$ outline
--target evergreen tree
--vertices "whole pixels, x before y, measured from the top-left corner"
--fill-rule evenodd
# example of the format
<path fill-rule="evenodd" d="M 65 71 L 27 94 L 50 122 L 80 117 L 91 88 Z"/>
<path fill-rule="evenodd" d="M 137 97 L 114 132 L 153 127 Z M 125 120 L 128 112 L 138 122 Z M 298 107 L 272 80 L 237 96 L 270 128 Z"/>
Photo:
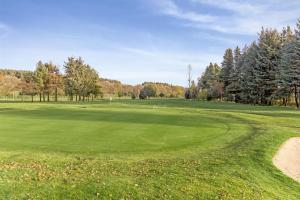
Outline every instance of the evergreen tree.
<path fill-rule="evenodd" d="M 241 89 L 240 96 L 242 102 L 247 103 L 251 103 L 255 104 L 258 103 L 259 96 L 258 95 L 258 85 L 256 85 L 256 76 L 255 69 L 257 56 L 258 47 L 254 41 L 250 46 L 250 47 L 245 49 L 243 54 L 244 56 L 244 61 L 241 68 L 241 76 L 240 81 L 241 79 L 241 86 L 240 84 Z"/>
<path fill-rule="evenodd" d="M 259 36 L 257 56 L 255 70 L 256 77 L 255 82 L 256 85 L 260 87 L 258 89 L 259 95 L 258 93 L 260 104 L 271 105 L 272 101 L 274 97 L 273 95 L 277 89 L 276 78 L 276 69 L 279 64 L 279 52 L 281 43 L 279 34 L 277 30 L 271 29 L 262 29 L 262 30 Z"/>
<path fill-rule="evenodd" d="M 289 88 L 289 92 L 290 91 L 294 93 L 294 97 L 297 108 L 299 108 L 299 103 L 300 99 L 299 95 L 300 85 L 300 21 L 298 21 L 297 26 L 297 28 L 295 32 L 295 36 L 284 45 L 281 52 L 282 52 L 281 67 L 281 77 L 280 75 L 282 87 Z"/>
<path fill-rule="evenodd" d="M 235 102 L 237 102 L 241 100 L 240 94 L 241 90 L 241 86 L 240 88 L 241 82 L 241 70 L 243 62 L 243 56 L 239 47 L 236 47 L 234 51 L 234 60 L 233 58 L 234 64 L 233 71 L 230 75 L 230 79 L 231 83 L 228 85 L 226 89 L 228 94 L 230 94 L 230 95 Z"/>
<path fill-rule="evenodd" d="M 291 95 L 292 91 L 289 84 L 285 80 L 286 72 L 288 67 L 290 66 L 286 63 L 288 62 L 287 60 L 286 53 L 288 50 L 291 43 L 295 38 L 295 36 L 291 28 L 289 26 L 285 28 L 284 27 L 281 33 L 281 48 L 279 56 L 280 56 L 280 62 L 276 70 L 276 82 L 278 86 L 274 96 L 278 99 L 282 99 L 282 104 L 286 106 Z"/>
<path fill-rule="evenodd" d="M 230 48 L 226 50 L 224 55 L 223 58 L 222 67 L 220 75 L 220 79 L 224 86 L 224 88 L 225 96 L 226 96 L 228 100 L 229 100 L 233 99 L 228 90 L 229 89 L 228 87 L 232 82 L 232 76 L 234 72 L 234 64 L 232 48 L 231 50 Z"/>

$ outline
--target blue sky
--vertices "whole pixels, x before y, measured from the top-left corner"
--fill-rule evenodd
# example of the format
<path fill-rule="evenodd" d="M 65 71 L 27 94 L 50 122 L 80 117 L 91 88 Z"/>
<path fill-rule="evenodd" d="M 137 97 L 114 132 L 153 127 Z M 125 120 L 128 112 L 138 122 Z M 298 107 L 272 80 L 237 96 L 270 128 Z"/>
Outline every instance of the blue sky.
<path fill-rule="evenodd" d="M 229 47 L 233 48 L 237 45 L 241 46 L 255 40 L 261 27 L 272 27 L 280 29 L 284 26 L 289 25 L 293 27 L 300 15 L 300 0 L 266 0 L 262 1 L 220 0 L 101 0 L 16 0 L 0 0 L 0 68 L 26 69 L 33 70 L 38 60 L 52 61 L 62 67 L 65 60 L 70 56 L 82 56 L 86 62 L 96 68 L 101 77 L 116 79 L 126 83 L 134 84 L 146 81 L 154 81 L 167 82 L 175 84 L 186 85 L 187 73 L 187 65 L 191 64 L 193 68 L 193 78 L 196 79 L 203 71 L 206 65 L 211 61 L 220 63 L 225 49 Z"/>

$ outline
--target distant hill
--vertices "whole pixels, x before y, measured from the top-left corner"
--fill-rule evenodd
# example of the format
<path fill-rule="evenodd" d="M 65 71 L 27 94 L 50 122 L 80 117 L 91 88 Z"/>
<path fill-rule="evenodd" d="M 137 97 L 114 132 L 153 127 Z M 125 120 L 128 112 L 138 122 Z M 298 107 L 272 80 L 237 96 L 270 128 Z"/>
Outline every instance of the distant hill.
<path fill-rule="evenodd" d="M 184 95 L 185 88 L 181 86 L 169 84 L 170 83 L 152 82 L 144 82 L 141 84 L 134 85 L 124 84 L 120 81 L 106 78 L 99 78 L 99 84 L 101 87 L 101 93 L 105 96 L 125 96 L 138 98 L 140 92 L 143 88 L 143 87 L 147 85 L 151 85 L 155 88 L 157 97 L 183 97 Z M 33 76 L 34 71 L 24 70 L 4 69 L 0 69 L 0 76 L 3 76 L 2 77 L 7 75 L 16 77 L 19 79 L 23 79 L 24 76 L 28 75 Z M 62 90 L 63 92 L 63 88 L 61 88 Z"/>

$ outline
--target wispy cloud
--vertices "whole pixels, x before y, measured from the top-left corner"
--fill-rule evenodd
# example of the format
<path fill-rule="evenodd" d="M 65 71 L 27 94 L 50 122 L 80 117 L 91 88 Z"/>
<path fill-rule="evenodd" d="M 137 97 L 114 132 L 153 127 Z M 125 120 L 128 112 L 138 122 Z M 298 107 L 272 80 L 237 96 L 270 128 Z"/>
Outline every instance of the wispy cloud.
<path fill-rule="evenodd" d="M 254 5 L 252 0 L 252 3 L 244 1 L 225 0 L 220 0 L 216 1 L 210 0 L 188 0 L 194 3 L 199 3 L 208 5 L 224 9 L 233 11 L 237 13 L 243 14 L 250 13 L 256 13 L 261 11 L 265 9 L 264 6 L 265 5 Z"/>
<path fill-rule="evenodd" d="M 184 11 L 184 10 L 179 8 L 172 0 L 163 0 L 165 1 L 157 0 L 153 0 L 154 4 L 159 8 L 162 14 L 169 15 L 177 18 L 194 22 L 205 23 L 210 23 L 216 20 L 216 19 L 214 16 L 206 14 L 198 13 L 191 11 Z"/>
<path fill-rule="evenodd" d="M 163 14 L 178 18 L 185 20 L 184 26 L 205 30 L 210 30 L 230 34 L 236 34 L 253 35 L 260 31 L 261 27 L 271 27 L 281 29 L 283 26 L 295 24 L 296 20 L 299 16 L 300 10 L 300 1 L 296 0 L 285 1 L 275 0 L 256 1 L 224 0 L 220 0 L 216 1 L 212 0 L 188 0 L 196 8 L 198 6 L 207 7 L 211 9 L 217 9 L 226 11 L 230 13 L 225 15 L 224 12 L 220 11 L 213 15 L 208 15 L 196 12 L 195 9 L 193 11 L 181 8 L 172 0 L 168 0 L 166 1 L 161 1 L 160 6 L 161 11 Z"/>
<path fill-rule="evenodd" d="M 11 29 L 10 30 L 10 26 L 9 28 L 6 24 L 0 22 L 0 39 L 5 38 L 9 33 Z"/>
<path fill-rule="evenodd" d="M 297 17 L 299 17 L 300 9 L 300 2 L 295 0 L 286 1 L 276 0 L 255 1 L 223 0 L 215 1 L 209 0 L 190 0 L 191 2 L 214 7 L 232 12 L 230 16 L 222 17 L 226 20 L 222 20 L 223 22 L 211 25 L 211 27 L 219 31 L 232 33 L 253 34 L 259 31 L 261 27 L 269 27 L 281 29 L 283 26 L 295 24 Z"/>
<path fill-rule="evenodd" d="M 228 45 L 232 46 L 232 47 L 237 45 L 241 46 L 245 45 L 245 43 L 242 39 L 232 36 L 227 35 L 225 36 L 222 34 L 212 34 L 204 32 L 200 33 L 197 32 L 192 34 L 193 38 L 195 38 L 199 40 L 203 40 L 211 42 L 214 42 L 218 44 L 219 45 L 224 45 L 228 46 Z"/>

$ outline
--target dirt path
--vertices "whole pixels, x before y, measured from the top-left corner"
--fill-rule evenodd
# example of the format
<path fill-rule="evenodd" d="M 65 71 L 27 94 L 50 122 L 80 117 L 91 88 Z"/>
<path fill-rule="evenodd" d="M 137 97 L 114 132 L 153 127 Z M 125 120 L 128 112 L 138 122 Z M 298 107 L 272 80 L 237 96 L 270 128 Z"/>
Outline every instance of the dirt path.
<path fill-rule="evenodd" d="M 300 182 L 300 138 L 291 138 L 285 142 L 274 157 L 273 160 L 274 165 L 282 171 L 283 173 L 297 181 Z"/>

